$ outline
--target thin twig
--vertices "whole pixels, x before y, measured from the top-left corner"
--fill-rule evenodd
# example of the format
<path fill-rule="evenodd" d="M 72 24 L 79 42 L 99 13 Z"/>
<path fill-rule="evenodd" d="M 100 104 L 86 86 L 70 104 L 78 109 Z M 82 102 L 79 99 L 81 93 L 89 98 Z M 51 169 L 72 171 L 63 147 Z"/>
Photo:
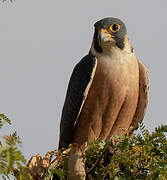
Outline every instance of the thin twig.
<path fill-rule="evenodd" d="M 88 175 L 95 169 L 97 165 L 100 161 L 104 154 L 108 151 L 109 147 L 107 146 L 104 150 L 101 155 L 96 161 L 94 165 L 88 170 L 86 171 L 86 175 Z"/>

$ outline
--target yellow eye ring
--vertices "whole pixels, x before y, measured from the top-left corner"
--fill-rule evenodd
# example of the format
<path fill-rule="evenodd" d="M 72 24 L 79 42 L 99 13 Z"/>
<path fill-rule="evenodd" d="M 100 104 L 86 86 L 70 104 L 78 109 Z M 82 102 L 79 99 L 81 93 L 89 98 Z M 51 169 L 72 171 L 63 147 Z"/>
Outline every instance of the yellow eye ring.
<path fill-rule="evenodd" d="M 110 30 L 113 32 L 115 32 L 119 31 L 120 27 L 120 25 L 118 24 L 113 24 L 110 26 Z"/>

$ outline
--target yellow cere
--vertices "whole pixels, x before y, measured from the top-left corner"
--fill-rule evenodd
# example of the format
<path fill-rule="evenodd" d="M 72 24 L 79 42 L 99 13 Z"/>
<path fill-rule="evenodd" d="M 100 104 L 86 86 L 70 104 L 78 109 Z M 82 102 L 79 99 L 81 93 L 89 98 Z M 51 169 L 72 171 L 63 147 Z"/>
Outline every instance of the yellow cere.
<path fill-rule="evenodd" d="M 110 31 L 109 33 L 108 30 L 103 28 L 99 30 L 101 31 L 100 32 L 105 35 L 105 36 L 111 38 L 109 37 L 114 37 L 111 33 L 110 35 Z"/>
<path fill-rule="evenodd" d="M 106 35 L 110 34 L 109 33 L 107 30 L 102 28 L 100 31 L 102 31 L 100 32 Z"/>

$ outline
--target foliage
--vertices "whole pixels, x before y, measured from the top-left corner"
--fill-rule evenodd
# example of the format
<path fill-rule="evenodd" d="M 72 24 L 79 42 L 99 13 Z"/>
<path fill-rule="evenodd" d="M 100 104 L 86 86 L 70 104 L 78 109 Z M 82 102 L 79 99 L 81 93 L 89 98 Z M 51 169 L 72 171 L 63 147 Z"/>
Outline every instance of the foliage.
<path fill-rule="evenodd" d="M 23 180 L 28 179 L 26 180 L 32 179 L 29 173 L 28 172 L 26 165 L 25 166 L 26 161 L 19 148 L 21 144 L 20 138 L 18 137 L 16 132 L 14 132 L 14 133 L 10 135 L 6 135 L 2 137 L 2 139 L 4 142 L 0 141 L 0 175 L 1 175 L 3 179 L 10 179 L 11 176 L 16 179 Z M 0 129 L 2 128 L 5 122 L 9 124 L 11 124 L 11 122 L 4 114 L 0 114 Z"/>
<path fill-rule="evenodd" d="M 93 180 L 91 179 L 101 180 L 105 179 L 118 180 L 155 180 L 163 180 L 167 179 L 167 140 L 165 134 L 167 131 L 167 125 L 163 125 L 156 128 L 154 132 L 151 135 L 141 124 L 140 126 L 141 131 L 139 135 L 130 135 L 126 130 L 123 136 L 113 136 L 110 142 L 105 143 L 105 142 L 98 139 L 94 140 L 89 146 L 86 152 L 86 165 L 87 179 Z M 51 174 L 56 173 L 60 179 L 67 179 L 67 164 L 69 153 L 69 149 L 63 152 L 56 152 L 55 156 L 57 157 L 54 166 L 50 167 L 48 171 L 49 177 L 51 177 Z"/>
<path fill-rule="evenodd" d="M 48 170 L 45 177 L 45 180 L 49 180 L 51 179 L 53 175 L 57 177 L 57 179 L 67 179 L 67 172 L 68 172 L 67 168 L 68 164 L 68 160 L 70 152 L 70 148 L 66 150 L 61 152 L 59 151 L 53 151 L 49 152 L 52 156 L 52 158 L 56 158 L 52 161 L 51 165 Z"/>
<path fill-rule="evenodd" d="M 167 140 L 166 136 L 167 130 L 167 125 L 163 125 L 156 128 L 154 132 L 150 133 L 146 130 L 142 123 L 139 127 L 139 134 L 136 135 L 134 134 L 129 135 L 129 131 L 123 130 L 124 135 L 120 136 L 112 136 L 110 142 L 105 142 L 101 140 L 97 139 L 90 143 L 85 153 L 85 160 L 86 158 L 85 166 L 88 180 L 134 180 L 163 180 L 167 179 Z M 0 142 L 0 175 L 5 179 L 9 179 L 12 177 L 18 180 L 33 180 L 28 170 L 26 165 L 26 161 L 19 148 L 21 144 L 20 138 L 18 137 L 16 132 L 12 133 L 14 134 L 2 136 L 4 143 Z M 54 179 L 59 179 L 63 180 L 67 179 L 68 168 L 67 168 L 70 151 L 70 146 L 67 150 L 61 151 L 52 151 L 47 153 L 43 159 L 39 159 L 39 166 L 32 168 L 35 173 L 35 168 L 37 168 L 37 172 L 41 168 L 44 170 L 42 174 L 41 178 L 33 178 L 36 179 L 51 180 L 54 175 Z M 0 128 L 2 128 L 5 122 L 11 124 L 10 120 L 3 114 L 0 114 Z M 38 159 L 39 155 L 33 157 L 29 162 L 33 159 Z M 42 168 L 45 166 L 49 164 L 49 168 Z M 43 163 L 40 165 L 41 161 Z"/>

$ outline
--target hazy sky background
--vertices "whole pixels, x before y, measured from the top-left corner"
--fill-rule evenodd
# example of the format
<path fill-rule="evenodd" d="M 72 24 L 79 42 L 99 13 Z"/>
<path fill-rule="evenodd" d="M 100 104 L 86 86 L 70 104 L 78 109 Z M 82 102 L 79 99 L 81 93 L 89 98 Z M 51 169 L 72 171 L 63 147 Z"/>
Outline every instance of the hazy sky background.
<path fill-rule="evenodd" d="M 148 68 L 151 81 L 149 106 L 144 121 L 147 128 L 151 131 L 158 125 L 167 123 L 166 113 L 167 109 L 167 86 L 166 82 L 167 74 L 167 59 L 166 55 L 167 49 L 167 0 L 162 0 L 158 1 L 154 0 L 142 0 L 138 1 L 130 0 L 125 1 L 121 0 L 108 1 L 88 0 L 79 1 L 79 0 L 62 1 L 50 0 L 16 0 L 12 3 L 8 2 L 0 3 L 0 113 L 4 113 L 12 120 L 14 128 L 10 129 L 10 132 L 17 131 L 23 142 L 22 150 L 28 159 L 37 153 L 43 154 L 48 151 L 57 148 L 59 131 L 59 123 L 63 104 L 69 79 L 73 68 L 78 61 L 89 52 L 94 30 L 93 26 L 96 21 L 102 18 L 111 16 L 120 18 L 124 21 L 127 27 L 130 40 L 134 48 L 138 58 L 142 60 Z M 0 136 L 7 132 L 7 128 L 0 132 Z"/>

